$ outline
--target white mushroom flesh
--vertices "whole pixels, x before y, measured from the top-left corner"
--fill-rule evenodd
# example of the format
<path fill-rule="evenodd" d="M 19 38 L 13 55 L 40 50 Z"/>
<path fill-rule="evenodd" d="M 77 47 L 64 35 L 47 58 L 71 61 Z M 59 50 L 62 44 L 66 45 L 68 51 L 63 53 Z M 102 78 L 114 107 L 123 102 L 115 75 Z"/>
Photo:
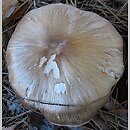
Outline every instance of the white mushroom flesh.
<path fill-rule="evenodd" d="M 24 16 L 16 28 L 14 33 L 11 38 L 7 50 L 7 61 L 9 73 L 9 78 L 13 88 L 20 97 L 25 98 L 24 103 L 37 108 L 52 122 L 59 125 L 80 125 L 89 120 L 98 109 L 102 107 L 113 85 L 115 85 L 123 73 L 123 45 L 122 38 L 111 24 L 111 23 L 94 13 L 80 10 L 69 5 L 59 4 L 51 4 L 31 11 Z M 41 102 L 33 102 L 35 100 L 37 100 Z M 29 101 L 30 98 L 33 101 Z M 47 103 L 49 104 L 42 104 Z"/>

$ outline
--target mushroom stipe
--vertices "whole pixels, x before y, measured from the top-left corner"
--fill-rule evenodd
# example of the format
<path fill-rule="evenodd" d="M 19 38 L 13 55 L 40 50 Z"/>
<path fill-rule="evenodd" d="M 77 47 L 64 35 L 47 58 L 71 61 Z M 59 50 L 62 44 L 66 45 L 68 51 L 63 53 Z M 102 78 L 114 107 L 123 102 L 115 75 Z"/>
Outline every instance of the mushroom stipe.
<path fill-rule="evenodd" d="M 96 14 L 91 12 L 81 10 L 69 5 L 63 4 L 51 4 L 40 8 L 32 10 L 25 15 L 19 23 L 16 28 L 8 44 L 6 56 L 9 74 L 9 79 L 13 89 L 14 89 L 18 96 L 22 98 L 21 103 L 28 108 L 32 107 L 40 110 L 43 115 L 51 122 L 58 125 L 67 126 L 79 126 L 90 120 L 105 103 L 110 93 L 112 86 L 116 84 L 122 75 L 124 70 L 123 63 L 123 42 L 120 35 L 112 25 L 110 22 Z"/>

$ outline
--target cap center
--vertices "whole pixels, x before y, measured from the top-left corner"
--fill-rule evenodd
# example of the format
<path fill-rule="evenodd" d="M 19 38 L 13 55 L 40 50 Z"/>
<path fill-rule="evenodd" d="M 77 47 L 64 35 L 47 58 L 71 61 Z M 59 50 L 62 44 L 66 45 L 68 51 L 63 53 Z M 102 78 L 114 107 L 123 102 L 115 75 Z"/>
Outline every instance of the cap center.
<path fill-rule="evenodd" d="M 66 43 L 65 41 L 57 41 L 55 42 L 50 42 L 48 46 L 48 49 L 51 54 L 60 54 L 64 48 Z"/>

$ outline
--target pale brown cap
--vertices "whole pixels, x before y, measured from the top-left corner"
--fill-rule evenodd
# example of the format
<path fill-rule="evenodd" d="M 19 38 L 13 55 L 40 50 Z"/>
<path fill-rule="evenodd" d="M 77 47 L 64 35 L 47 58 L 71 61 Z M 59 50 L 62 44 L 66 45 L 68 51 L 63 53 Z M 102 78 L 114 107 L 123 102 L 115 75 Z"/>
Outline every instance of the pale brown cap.
<path fill-rule="evenodd" d="M 123 71 L 123 42 L 121 37 L 110 22 L 94 13 L 86 11 L 83 11 L 69 5 L 59 4 L 51 4 L 31 11 L 25 15 L 18 25 L 8 45 L 7 52 L 7 61 L 9 73 L 9 78 L 13 88 L 20 97 L 25 98 L 22 103 L 31 106 L 40 110 L 48 120 L 55 124 L 60 125 L 77 126 L 86 122 L 103 106 L 108 96 L 113 85 L 115 85 L 122 75 Z M 44 104 L 41 102 L 48 103 L 50 104 Z M 41 101 L 39 102 L 33 102 L 35 101 Z"/>

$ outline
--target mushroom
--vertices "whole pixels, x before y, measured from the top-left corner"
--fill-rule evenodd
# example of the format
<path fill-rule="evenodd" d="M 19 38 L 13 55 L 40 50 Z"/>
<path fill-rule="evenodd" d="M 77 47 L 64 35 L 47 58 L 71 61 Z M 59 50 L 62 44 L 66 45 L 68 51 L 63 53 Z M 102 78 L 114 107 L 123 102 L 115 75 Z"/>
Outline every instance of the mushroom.
<path fill-rule="evenodd" d="M 123 66 L 123 43 L 122 38 L 110 22 L 96 14 L 91 12 L 81 10 L 69 5 L 61 4 L 51 4 L 40 8 L 32 10 L 24 16 L 17 26 L 9 42 L 7 49 L 7 54 L 6 56 L 10 82 L 12 87 L 20 98 L 25 107 L 39 109 L 48 120 L 54 124 L 66 126 L 78 126 L 83 124 L 93 117 L 96 113 L 105 103 L 110 93 L 112 86 L 116 84 L 122 75 L 124 69 Z"/>

